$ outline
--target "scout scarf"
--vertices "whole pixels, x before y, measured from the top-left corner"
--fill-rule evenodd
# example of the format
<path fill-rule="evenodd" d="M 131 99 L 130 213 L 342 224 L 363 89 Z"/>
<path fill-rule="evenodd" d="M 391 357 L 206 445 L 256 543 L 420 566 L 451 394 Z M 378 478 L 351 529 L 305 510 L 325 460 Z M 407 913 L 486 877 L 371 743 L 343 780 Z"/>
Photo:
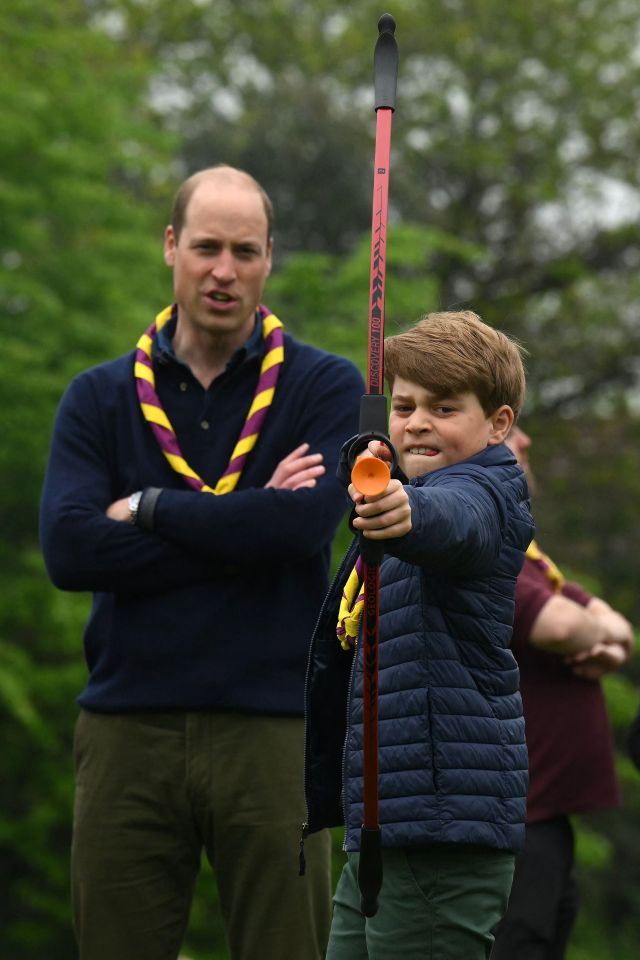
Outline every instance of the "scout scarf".
<path fill-rule="evenodd" d="M 555 592 L 560 592 L 566 581 L 564 576 L 549 556 L 541 551 L 536 542 L 532 540 L 524 555 L 533 562 L 544 572 L 546 577 L 551 583 Z"/>
<path fill-rule="evenodd" d="M 262 318 L 265 352 L 255 393 L 243 427 L 226 469 L 214 488 L 208 486 L 183 458 L 175 432 L 163 408 L 155 388 L 155 379 L 152 361 L 152 343 L 157 333 L 170 318 L 177 315 L 177 305 L 171 305 L 158 314 L 154 322 L 140 338 L 136 348 L 134 372 L 138 397 L 143 415 L 149 424 L 163 453 L 170 465 L 194 490 L 219 495 L 229 493 L 236 487 L 249 454 L 255 445 L 273 399 L 278 378 L 284 358 L 284 335 L 282 322 L 261 304 L 258 309 Z"/>
<path fill-rule="evenodd" d="M 359 556 L 344 586 L 339 609 L 338 621 L 336 631 L 339 642 L 344 650 L 348 650 L 356 645 L 360 621 L 362 617 L 364 594 L 363 559 Z"/>

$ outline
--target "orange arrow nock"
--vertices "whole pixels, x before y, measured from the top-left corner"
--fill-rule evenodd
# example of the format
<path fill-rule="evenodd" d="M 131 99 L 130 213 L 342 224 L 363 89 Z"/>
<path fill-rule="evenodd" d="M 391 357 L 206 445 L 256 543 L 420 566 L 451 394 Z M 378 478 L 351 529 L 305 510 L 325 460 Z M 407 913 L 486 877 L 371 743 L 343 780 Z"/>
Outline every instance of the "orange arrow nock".
<path fill-rule="evenodd" d="M 354 466 L 351 473 L 351 480 L 358 491 L 366 496 L 373 496 L 383 493 L 390 481 L 390 470 L 386 462 L 376 457 L 361 457 Z"/>

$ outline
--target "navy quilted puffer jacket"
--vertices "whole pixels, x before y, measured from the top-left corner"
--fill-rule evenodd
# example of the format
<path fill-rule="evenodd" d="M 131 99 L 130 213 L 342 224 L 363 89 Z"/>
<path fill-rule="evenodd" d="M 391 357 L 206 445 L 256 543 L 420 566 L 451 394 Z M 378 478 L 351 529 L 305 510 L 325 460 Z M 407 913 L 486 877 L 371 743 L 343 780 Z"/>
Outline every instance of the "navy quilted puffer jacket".
<path fill-rule="evenodd" d="M 517 851 L 523 843 L 527 780 L 527 760 L 517 664 L 510 650 L 516 579 L 534 530 L 524 475 L 506 445 L 491 446 L 468 460 L 416 478 L 408 486 L 412 512 L 412 531 L 405 537 L 385 542 L 387 553 L 381 565 L 379 673 L 379 813 L 384 847 L 434 843 L 469 843 Z M 343 562 L 322 609 L 311 646 L 306 693 L 307 718 L 305 772 L 309 832 L 346 822 L 345 849 L 358 850 L 363 815 L 362 696 L 362 645 L 358 643 L 356 655 L 341 650 L 335 631 L 340 594 L 355 557 L 355 543 Z"/>

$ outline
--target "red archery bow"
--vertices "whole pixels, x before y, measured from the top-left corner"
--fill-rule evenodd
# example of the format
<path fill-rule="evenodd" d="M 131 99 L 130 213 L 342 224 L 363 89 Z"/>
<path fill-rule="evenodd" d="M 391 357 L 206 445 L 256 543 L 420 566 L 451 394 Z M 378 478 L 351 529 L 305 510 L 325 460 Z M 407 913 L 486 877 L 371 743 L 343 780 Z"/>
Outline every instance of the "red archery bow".
<path fill-rule="evenodd" d="M 384 461 L 366 458 L 355 463 L 357 454 L 365 450 L 372 439 L 381 440 L 392 450 L 387 433 L 387 406 L 383 383 L 384 337 L 384 311 L 391 127 L 396 95 L 398 52 L 394 34 L 396 25 L 392 15 L 384 14 L 378 22 L 379 34 L 374 53 L 374 74 L 376 125 L 376 138 L 374 168 L 368 348 L 367 394 L 361 398 L 359 434 L 350 450 L 353 483 L 365 496 L 384 491 L 389 481 L 390 471 Z M 364 567 L 363 653 L 363 751 L 364 807 L 358 879 L 361 896 L 361 910 L 364 916 L 373 916 L 378 910 L 377 898 L 382 882 L 382 859 L 380 827 L 378 820 L 378 671 L 379 569 L 384 550 L 380 543 L 360 536 L 360 548 Z"/>

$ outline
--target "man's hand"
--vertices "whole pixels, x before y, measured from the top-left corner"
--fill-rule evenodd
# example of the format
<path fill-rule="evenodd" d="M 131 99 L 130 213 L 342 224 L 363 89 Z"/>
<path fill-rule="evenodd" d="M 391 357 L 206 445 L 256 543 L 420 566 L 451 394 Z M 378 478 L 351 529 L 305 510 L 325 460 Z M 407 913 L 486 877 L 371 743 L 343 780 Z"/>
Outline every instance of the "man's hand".
<path fill-rule="evenodd" d="M 592 597 L 586 608 L 589 613 L 600 621 L 606 627 L 606 634 L 604 638 L 604 642 L 621 646 L 626 652 L 626 660 L 630 659 L 634 650 L 635 642 L 633 626 L 625 617 L 616 611 L 605 601 L 597 597 Z"/>
<path fill-rule="evenodd" d="M 392 479 L 384 492 L 378 495 L 366 497 L 351 484 L 348 489 L 349 495 L 355 504 L 357 516 L 353 521 L 353 527 L 367 538 L 374 540 L 392 539 L 406 535 L 412 528 L 410 501 L 406 489 L 400 481 Z"/>
<path fill-rule="evenodd" d="M 320 453 L 312 454 L 308 453 L 309 443 L 303 443 L 279 463 L 265 488 L 285 489 L 294 490 L 301 488 L 315 486 L 317 477 L 322 476 L 325 472 L 325 468 L 322 462 L 324 456 Z"/>
<path fill-rule="evenodd" d="M 619 669 L 631 658 L 634 647 L 634 636 L 632 624 L 600 598 L 592 597 L 585 610 L 604 628 L 603 638 L 589 649 L 567 658 L 566 662 L 571 666 L 574 674 L 584 679 L 598 680 L 605 674 Z"/>
<path fill-rule="evenodd" d="M 574 674 L 584 679 L 597 680 L 607 673 L 617 670 L 628 660 L 628 654 L 626 648 L 621 643 L 611 642 L 603 642 L 595 645 L 590 650 L 579 653 L 571 657 L 566 658 L 566 662 L 571 666 Z"/>
<path fill-rule="evenodd" d="M 131 522 L 129 507 L 128 502 L 130 498 L 126 497 L 116 501 L 109 506 L 105 512 L 107 517 L 113 520 L 123 522 Z"/>

